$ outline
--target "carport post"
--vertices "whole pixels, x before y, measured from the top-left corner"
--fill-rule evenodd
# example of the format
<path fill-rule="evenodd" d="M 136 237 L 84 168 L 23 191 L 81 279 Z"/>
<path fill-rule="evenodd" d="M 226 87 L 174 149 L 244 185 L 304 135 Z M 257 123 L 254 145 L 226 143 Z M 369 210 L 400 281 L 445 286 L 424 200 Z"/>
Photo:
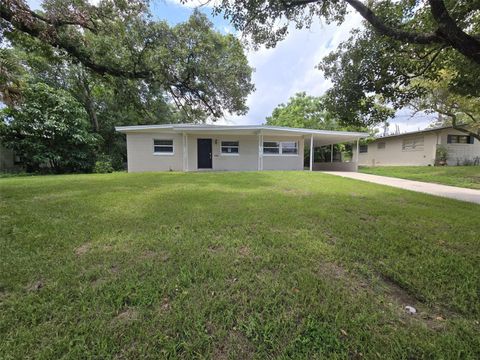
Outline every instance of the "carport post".
<path fill-rule="evenodd" d="M 331 144 L 331 164 L 333 161 L 333 144 Z"/>
<path fill-rule="evenodd" d="M 183 143 L 183 171 L 188 171 L 188 137 L 186 133 L 184 132 L 182 133 Z"/>
<path fill-rule="evenodd" d="M 259 131 L 258 136 L 258 169 L 259 171 L 263 170 L 263 135 L 262 131 Z"/>
<path fill-rule="evenodd" d="M 357 164 L 358 167 L 359 153 L 359 138 L 357 138 L 356 147 L 356 152 L 355 161 Z"/>
<path fill-rule="evenodd" d="M 314 152 L 313 134 L 311 134 L 310 145 L 310 171 L 313 171 Z"/>

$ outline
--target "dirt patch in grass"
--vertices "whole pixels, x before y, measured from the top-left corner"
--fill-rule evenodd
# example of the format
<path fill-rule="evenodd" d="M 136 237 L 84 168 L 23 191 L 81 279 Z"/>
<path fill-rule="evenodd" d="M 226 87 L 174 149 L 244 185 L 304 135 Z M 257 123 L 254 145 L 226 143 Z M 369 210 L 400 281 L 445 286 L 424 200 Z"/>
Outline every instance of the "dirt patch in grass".
<path fill-rule="evenodd" d="M 170 300 L 168 297 L 164 297 L 162 300 L 162 302 L 158 307 L 158 312 L 162 314 L 168 312 L 171 308 Z"/>
<path fill-rule="evenodd" d="M 299 189 L 286 188 L 282 189 L 282 192 L 289 195 L 300 196 L 310 196 L 314 194 L 315 193 L 306 190 L 300 189 Z"/>
<path fill-rule="evenodd" d="M 410 293 L 399 284 L 393 280 L 385 277 L 381 277 L 381 285 L 386 296 L 389 306 L 395 306 L 395 308 L 400 314 L 401 321 L 419 321 L 426 325 L 429 328 L 435 330 L 442 330 L 445 326 L 445 320 L 448 314 L 449 318 L 457 316 L 448 310 L 437 307 L 431 308 L 427 307 L 423 302 L 423 300 L 416 297 Z M 416 314 L 411 314 L 407 311 L 406 306 L 412 307 L 416 310 Z"/>
<path fill-rule="evenodd" d="M 38 280 L 34 282 L 33 282 L 26 287 L 26 290 L 29 292 L 36 292 L 40 290 L 40 289 L 44 287 L 44 283 L 42 280 Z"/>
<path fill-rule="evenodd" d="M 359 219 L 365 222 L 370 223 L 376 222 L 378 220 L 377 217 L 367 214 L 361 214 L 360 216 L 359 214 Z"/>
<path fill-rule="evenodd" d="M 140 319 L 140 315 L 138 311 L 132 308 L 127 308 L 123 310 L 120 313 L 112 319 L 112 323 L 128 323 L 134 321 L 136 321 Z"/>
<path fill-rule="evenodd" d="M 250 257 L 252 254 L 251 250 L 248 246 L 244 245 L 237 249 L 238 254 L 242 257 Z"/>
<path fill-rule="evenodd" d="M 214 254 L 220 253 L 225 251 L 225 247 L 219 244 L 210 244 L 207 249 L 208 252 Z"/>
<path fill-rule="evenodd" d="M 78 247 L 74 250 L 75 255 L 79 256 L 83 256 L 84 255 L 88 252 L 90 251 L 91 247 L 92 247 L 90 243 L 85 243 Z"/>
<path fill-rule="evenodd" d="M 359 194 L 354 192 L 353 192 L 349 194 L 351 195 L 350 196 L 355 198 L 364 199 L 367 197 L 364 195 Z"/>
<path fill-rule="evenodd" d="M 253 359 L 255 352 L 255 348 L 248 339 L 243 333 L 237 330 L 229 330 L 229 332 L 227 337 L 222 341 L 218 345 L 215 349 L 213 355 L 213 359 L 221 360 L 230 359 Z"/>
<path fill-rule="evenodd" d="M 170 255 L 168 252 L 164 251 L 160 251 L 146 250 L 141 253 L 139 257 L 140 260 L 159 259 L 162 262 L 166 262 L 170 259 Z"/>
<path fill-rule="evenodd" d="M 385 306 L 392 309 L 398 316 L 398 322 L 403 323 L 418 321 L 422 323 L 432 330 L 440 330 L 444 328 L 447 311 L 439 308 L 428 308 L 422 301 L 411 294 L 399 284 L 394 281 L 383 276 L 379 276 L 379 282 L 372 281 L 354 272 L 348 270 L 336 263 L 329 262 L 325 262 L 320 264 L 318 271 L 319 276 L 330 278 L 342 283 L 346 286 L 347 290 L 352 292 L 353 294 L 363 292 L 374 298 L 384 296 L 385 302 L 379 302 L 379 306 Z M 416 314 L 411 314 L 406 310 L 406 306 L 410 306 L 416 309 Z M 454 316 L 450 312 L 449 317 Z"/>
<path fill-rule="evenodd" d="M 381 276 L 382 281 L 382 285 L 385 289 L 385 293 L 399 304 L 404 306 L 409 305 L 419 305 L 422 300 L 417 298 L 411 294 L 406 290 L 399 284 L 393 280 L 384 276 Z"/>

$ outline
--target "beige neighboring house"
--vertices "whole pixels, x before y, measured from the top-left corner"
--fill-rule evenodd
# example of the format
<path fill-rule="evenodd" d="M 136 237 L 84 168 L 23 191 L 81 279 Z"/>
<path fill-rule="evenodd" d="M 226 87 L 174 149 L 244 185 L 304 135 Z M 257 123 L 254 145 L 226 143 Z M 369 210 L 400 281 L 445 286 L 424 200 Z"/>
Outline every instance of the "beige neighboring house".
<path fill-rule="evenodd" d="M 448 151 L 447 165 L 462 165 L 468 162 L 476 162 L 480 161 L 480 142 L 472 136 L 448 126 L 444 127 L 381 137 L 374 140 L 366 145 L 360 145 L 358 159 L 358 164 L 362 166 L 407 166 L 411 165 L 426 166 L 435 164 L 436 150 L 438 146 L 445 146 Z"/>
<path fill-rule="evenodd" d="M 19 163 L 19 158 L 14 154 L 13 150 L 3 147 L 1 143 L 0 146 L 0 171 L 17 171 L 21 169 L 22 167 Z"/>
<path fill-rule="evenodd" d="M 127 126 L 116 127 L 117 132 L 126 133 L 128 172 L 163 171 L 195 171 L 199 170 L 236 171 L 271 170 L 303 170 L 305 149 L 312 155 L 315 147 L 328 146 L 339 143 L 352 142 L 358 147 L 359 139 L 366 138 L 369 134 L 356 132 L 330 131 L 258 125 L 242 126 L 200 125 L 182 124 Z M 334 170 L 357 171 L 357 162 L 334 162 L 333 157 L 329 163 L 309 163 L 309 170 Z"/>

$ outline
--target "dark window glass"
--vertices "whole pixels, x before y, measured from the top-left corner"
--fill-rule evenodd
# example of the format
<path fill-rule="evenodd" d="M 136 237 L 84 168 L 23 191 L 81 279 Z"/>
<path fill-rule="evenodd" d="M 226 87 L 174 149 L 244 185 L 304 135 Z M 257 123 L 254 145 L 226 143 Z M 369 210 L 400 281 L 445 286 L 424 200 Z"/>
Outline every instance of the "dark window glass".
<path fill-rule="evenodd" d="M 237 147 L 222 147 L 221 150 L 222 153 L 237 153 L 238 155 L 239 151 L 239 148 Z"/>
<path fill-rule="evenodd" d="M 368 151 L 368 145 L 360 145 L 359 148 L 359 152 L 362 153 L 367 153 Z"/>
<path fill-rule="evenodd" d="M 154 139 L 154 153 L 173 153 L 174 150 L 173 145 L 173 140 Z"/>
<path fill-rule="evenodd" d="M 279 143 L 277 142 L 264 142 L 263 145 L 263 152 L 266 154 L 279 154 Z"/>
<path fill-rule="evenodd" d="M 282 154 L 297 154 L 298 152 L 297 146 L 297 142 L 282 142 Z"/>
<path fill-rule="evenodd" d="M 448 135 L 447 138 L 447 143 L 452 144 L 473 144 L 473 140 L 470 136 L 466 135 Z"/>
<path fill-rule="evenodd" d="M 226 154 L 238 154 L 239 152 L 239 142 L 237 141 L 222 141 L 221 144 L 221 153 Z"/>

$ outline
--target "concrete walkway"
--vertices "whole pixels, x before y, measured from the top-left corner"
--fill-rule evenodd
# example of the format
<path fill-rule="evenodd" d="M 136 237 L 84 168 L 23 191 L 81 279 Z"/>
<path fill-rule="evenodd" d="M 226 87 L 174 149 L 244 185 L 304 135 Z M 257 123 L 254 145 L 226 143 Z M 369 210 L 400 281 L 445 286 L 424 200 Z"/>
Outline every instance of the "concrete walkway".
<path fill-rule="evenodd" d="M 346 172 L 324 171 L 323 173 L 374 183 L 423 193 L 465 201 L 480 204 L 480 190 L 470 189 L 424 182 L 375 175 L 353 172 Z"/>

